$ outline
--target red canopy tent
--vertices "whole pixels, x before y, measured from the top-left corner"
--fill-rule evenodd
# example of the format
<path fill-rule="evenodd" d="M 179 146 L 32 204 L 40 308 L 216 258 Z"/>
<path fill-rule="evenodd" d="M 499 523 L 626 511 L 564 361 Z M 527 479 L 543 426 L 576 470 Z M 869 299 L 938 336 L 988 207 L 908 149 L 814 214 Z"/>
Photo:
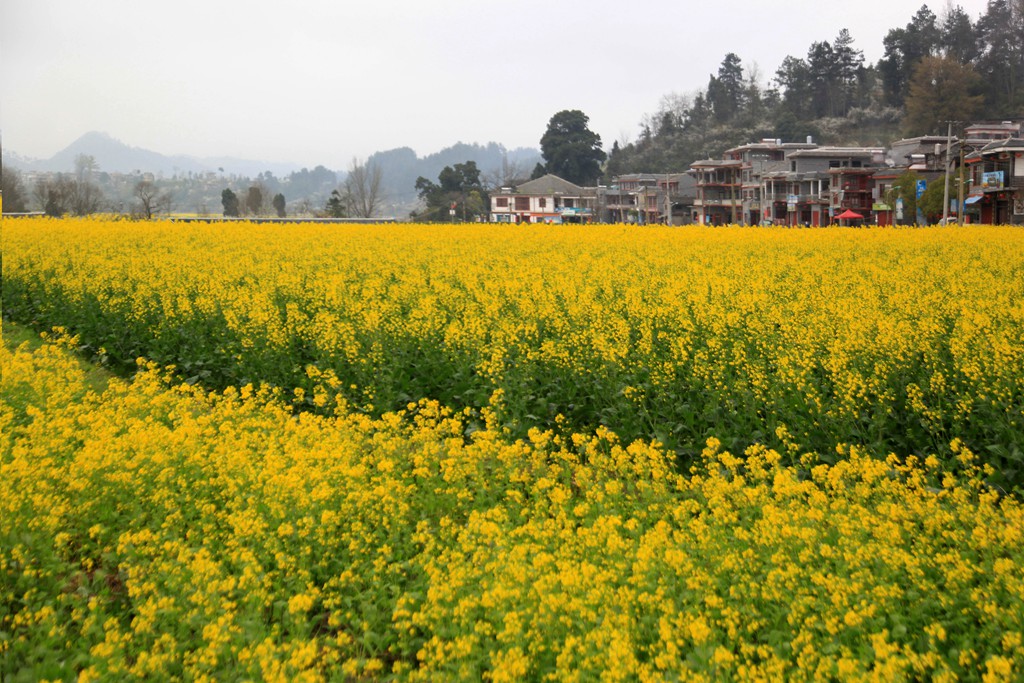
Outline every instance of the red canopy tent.
<path fill-rule="evenodd" d="M 841 221 L 859 220 L 864 218 L 864 216 L 858 213 L 851 210 L 852 209 L 848 209 L 835 217 L 835 218 Z"/>

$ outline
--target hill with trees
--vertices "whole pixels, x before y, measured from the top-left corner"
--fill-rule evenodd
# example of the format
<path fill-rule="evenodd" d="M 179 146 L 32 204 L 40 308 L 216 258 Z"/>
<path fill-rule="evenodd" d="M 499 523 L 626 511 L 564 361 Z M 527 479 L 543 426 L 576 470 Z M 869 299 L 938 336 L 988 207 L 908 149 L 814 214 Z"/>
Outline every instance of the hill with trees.
<path fill-rule="evenodd" d="M 801 142 L 808 136 L 823 144 L 883 145 L 901 137 L 944 132 L 946 120 L 1009 119 L 1024 116 L 1024 0 L 990 0 L 985 12 L 975 21 L 958 5 L 948 6 L 940 17 L 924 4 L 905 26 L 890 29 L 883 40 L 884 56 L 875 64 L 868 63 L 848 30 L 842 28 L 833 39 L 812 42 L 804 56 L 787 56 L 767 84 L 756 66 L 746 65 L 735 51 L 725 55 L 717 72 L 710 75 L 706 86 L 692 93 L 665 95 L 657 111 L 643 117 L 637 140 L 614 143 L 605 168 L 605 178 L 625 173 L 679 171 L 697 159 L 715 157 L 730 147 L 768 137 Z"/>

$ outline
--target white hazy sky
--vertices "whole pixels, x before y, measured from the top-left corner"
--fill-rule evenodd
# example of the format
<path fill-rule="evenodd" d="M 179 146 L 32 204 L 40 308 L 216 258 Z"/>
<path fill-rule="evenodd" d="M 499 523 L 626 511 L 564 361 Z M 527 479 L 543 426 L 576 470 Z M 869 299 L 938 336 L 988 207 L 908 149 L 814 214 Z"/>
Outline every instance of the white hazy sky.
<path fill-rule="evenodd" d="M 564 2 L 560 0 L 371 0 L 361 3 L 321 0 L 180 0 L 160 3 L 143 0 L 1 0 L 0 5 L 0 127 L 4 148 L 26 156 L 47 158 L 87 131 L 104 131 L 126 143 L 170 154 L 223 155 L 344 169 L 353 157 L 406 145 L 425 155 L 459 141 L 537 147 L 551 115 L 562 109 L 582 109 L 605 144 L 635 137 L 642 116 L 655 110 L 664 94 L 691 92 L 706 85 L 727 52 L 737 52 L 746 67 L 756 64 L 766 82 L 787 54 L 804 57 L 812 41 L 831 40 L 847 27 L 870 63 L 883 56 L 882 38 L 889 29 L 906 25 L 923 0 L 860 0 L 854 3 L 825 0 L 720 0 L 709 2 L 662 0 Z M 958 3 L 976 20 L 986 0 L 962 0 Z M 949 0 L 931 0 L 928 7 L 941 16 Z"/>

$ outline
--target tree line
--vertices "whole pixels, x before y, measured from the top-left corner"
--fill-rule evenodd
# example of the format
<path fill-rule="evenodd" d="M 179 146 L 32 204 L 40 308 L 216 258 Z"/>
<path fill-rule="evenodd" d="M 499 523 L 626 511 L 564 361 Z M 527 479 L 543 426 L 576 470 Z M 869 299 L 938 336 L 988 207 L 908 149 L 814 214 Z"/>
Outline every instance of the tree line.
<path fill-rule="evenodd" d="M 2 169 L 3 212 L 7 214 L 37 211 L 53 216 L 73 216 L 104 212 L 139 218 L 147 218 L 184 211 L 207 215 L 227 211 L 228 215 L 249 216 L 280 216 L 290 212 L 303 216 L 325 215 L 324 203 L 333 189 L 351 187 L 353 182 L 339 184 L 337 173 L 322 166 L 293 172 L 280 179 L 267 170 L 254 178 L 191 173 L 169 177 L 156 177 L 148 173 L 114 174 L 103 172 L 93 156 L 81 154 L 76 157 L 72 172 L 35 174 L 26 181 L 26 174 L 8 166 Z M 296 198 L 290 205 L 285 198 L 289 196 Z"/>
<path fill-rule="evenodd" d="M 34 200 L 39 209 L 49 215 L 59 216 L 67 214 L 80 216 L 95 213 L 104 207 L 104 195 L 94 178 L 98 167 L 93 157 L 86 155 L 79 155 L 75 161 L 75 167 L 73 173 L 60 173 L 50 177 L 42 178 L 30 189 L 26 188 L 20 173 L 12 169 L 4 168 L 2 174 L 2 191 L 4 202 L 3 213 L 21 213 L 29 211 L 30 201 Z"/>

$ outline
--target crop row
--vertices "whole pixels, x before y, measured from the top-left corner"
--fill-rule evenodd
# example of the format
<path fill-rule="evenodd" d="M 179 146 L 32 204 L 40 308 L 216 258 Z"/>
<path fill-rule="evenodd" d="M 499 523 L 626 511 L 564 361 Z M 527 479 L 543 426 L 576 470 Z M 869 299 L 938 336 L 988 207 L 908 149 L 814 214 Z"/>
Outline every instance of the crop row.
<path fill-rule="evenodd" d="M 42 329 L 65 326 L 102 360 L 131 369 L 137 356 L 175 367 L 182 378 L 216 388 L 264 383 L 293 390 L 309 409 L 329 412 L 338 400 L 373 417 L 426 398 L 458 410 L 491 408 L 502 426 L 519 438 L 535 427 L 569 433 L 608 427 L 625 441 L 654 440 L 676 452 L 684 468 L 713 436 L 737 453 L 755 442 L 782 449 L 775 430 L 782 425 L 804 449 L 832 459 L 837 442 L 857 443 L 876 453 L 938 453 L 948 459 L 950 440 L 960 438 L 995 466 L 999 482 L 1021 483 L 1024 465 L 1024 231 L 1011 227 L 909 230 L 835 231 L 601 227 L 371 226 L 134 223 L 91 219 L 7 221 L 4 236 L 4 315 Z"/>

